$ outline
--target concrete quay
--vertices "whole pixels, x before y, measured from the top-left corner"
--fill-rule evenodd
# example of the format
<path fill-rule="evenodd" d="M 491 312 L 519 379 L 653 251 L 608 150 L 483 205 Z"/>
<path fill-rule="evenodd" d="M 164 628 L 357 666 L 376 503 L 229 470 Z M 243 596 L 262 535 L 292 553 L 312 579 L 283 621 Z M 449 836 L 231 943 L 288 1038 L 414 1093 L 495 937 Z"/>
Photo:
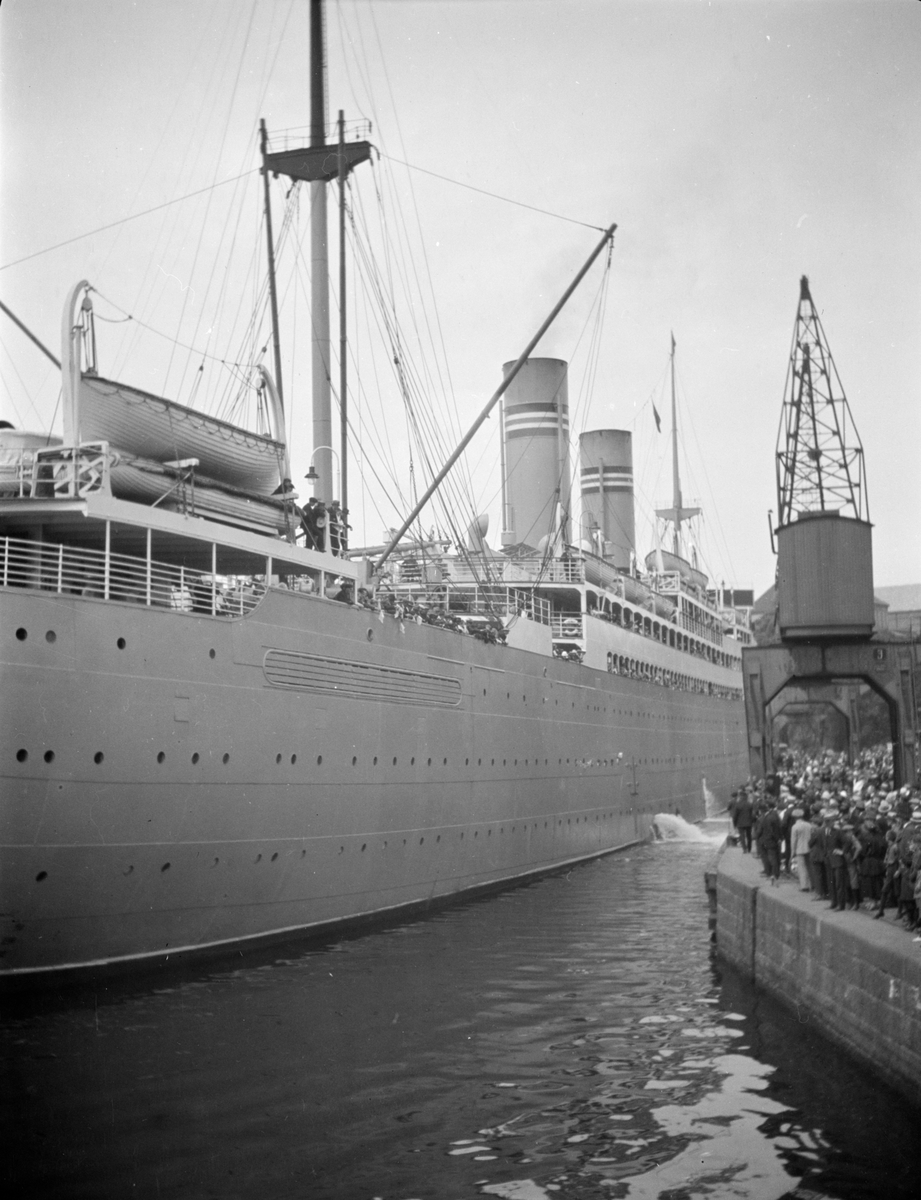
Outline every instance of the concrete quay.
<path fill-rule="evenodd" d="M 775 887 L 761 873 L 760 859 L 731 846 L 721 854 L 716 871 L 708 876 L 708 889 L 716 887 L 716 954 L 796 1012 L 895 1086 L 914 1104 L 921 1106 L 921 943 L 892 919 L 875 920 L 865 912 L 834 912 L 810 893 L 800 891 L 796 878 L 783 877 Z"/>

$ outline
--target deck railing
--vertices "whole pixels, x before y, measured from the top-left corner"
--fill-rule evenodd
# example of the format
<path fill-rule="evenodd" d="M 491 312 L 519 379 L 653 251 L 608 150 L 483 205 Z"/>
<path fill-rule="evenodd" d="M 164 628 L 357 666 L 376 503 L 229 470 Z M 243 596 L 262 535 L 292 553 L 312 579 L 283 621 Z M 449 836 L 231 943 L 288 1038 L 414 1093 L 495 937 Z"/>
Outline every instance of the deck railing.
<path fill-rule="evenodd" d="M 265 583 L 257 579 L 204 573 L 183 566 L 71 545 L 45 543 L 4 537 L 0 543 L 0 584 L 18 587 L 222 616 L 241 616 L 253 610 L 265 592 Z"/>
<path fill-rule="evenodd" d="M 432 587 L 399 583 L 393 591 L 399 603 L 411 602 L 427 608 L 433 608 L 454 613 L 459 616 L 508 617 L 519 615 L 545 625 L 551 625 L 551 610 L 549 601 L 528 591 L 511 587 L 493 586 L 455 588 L 442 584 Z"/>

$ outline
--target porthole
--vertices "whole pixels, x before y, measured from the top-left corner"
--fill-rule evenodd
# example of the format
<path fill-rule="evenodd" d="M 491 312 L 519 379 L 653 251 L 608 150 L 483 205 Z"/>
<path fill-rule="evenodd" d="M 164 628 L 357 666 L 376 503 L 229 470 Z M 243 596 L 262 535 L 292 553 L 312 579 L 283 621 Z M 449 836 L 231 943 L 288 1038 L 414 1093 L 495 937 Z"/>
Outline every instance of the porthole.
<path fill-rule="evenodd" d="M 291 765 L 295 765 L 297 761 L 297 756 L 296 754 L 292 754 L 290 760 Z"/>
<path fill-rule="evenodd" d="M 199 762 L 200 756 L 198 752 L 194 752 L 191 757 L 192 764 L 196 764 Z"/>
<path fill-rule="evenodd" d="M 361 847 L 361 852 L 365 852 L 367 843 L 363 843 Z"/>
<path fill-rule="evenodd" d="M 161 751 L 157 755 L 157 762 L 161 765 L 165 760 L 165 756 L 166 758 L 165 752 Z"/>
<path fill-rule="evenodd" d="M 52 630 L 48 630 L 45 635 L 45 639 L 47 643 L 52 644 L 56 641 L 56 633 Z"/>
<path fill-rule="evenodd" d="M 352 765 L 353 766 L 357 765 L 357 756 L 353 756 L 351 761 Z"/>
<path fill-rule="evenodd" d="M 26 629 L 22 627 L 17 628 L 15 636 L 16 636 L 17 640 L 25 641 L 28 635 Z"/>
<path fill-rule="evenodd" d="M 229 762 L 230 754 L 225 752 L 222 757 L 222 762 L 225 766 Z"/>
<path fill-rule="evenodd" d="M 366 635 L 368 642 L 373 641 L 374 636 L 374 632 L 372 628 L 368 628 Z"/>
<path fill-rule="evenodd" d="M 214 648 L 210 648 L 212 649 L 209 649 L 209 658 L 213 660 L 216 656 L 216 652 Z"/>
<path fill-rule="evenodd" d="M 482 764 L 482 759 L 480 759 L 478 758 L 477 762 L 477 766 L 480 767 Z"/>
<path fill-rule="evenodd" d="M 441 835 L 437 835 L 436 838 L 436 843 L 440 843 L 441 837 Z"/>
<path fill-rule="evenodd" d="M 374 756 L 372 765 L 377 767 L 378 763 L 378 756 Z"/>
<path fill-rule="evenodd" d="M 447 759 L 446 756 L 443 760 L 443 766 L 447 766 Z"/>
<path fill-rule="evenodd" d="M 397 757 L 392 758 L 392 765 L 395 767 L 397 764 Z"/>
<path fill-rule="evenodd" d="M 276 766 L 280 764 L 282 760 L 282 756 L 281 753 L 277 753 L 276 756 L 275 760 L 276 762 Z"/>
<path fill-rule="evenodd" d="M 102 763 L 104 759 L 104 755 L 102 751 L 97 751 L 94 755 L 94 763 L 98 765 Z"/>
<path fill-rule="evenodd" d="M 421 846 L 424 842 L 424 836 L 422 837 L 420 837 L 419 843 Z"/>
<path fill-rule="evenodd" d="M 28 758 L 28 752 L 25 748 L 20 748 L 17 752 L 16 757 L 17 761 L 21 763 L 26 762 Z"/>
<path fill-rule="evenodd" d="M 427 764 L 430 768 L 432 764 L 432 759 L 428 757 Z"/>
<path fill-rule="evenodd" d="M 319 755 L 316 760 L 318 766 L 322 765 L 322 761 L 323 761 L 322 755 Z"/>
<path fill-rule="evenodd" d="M 468 766 L 469 764 L 469 758 L 465 758 L 465 766 Z"/>
<path fill-rule="evenodd" d="M 117 648 L 121 650 L 126 649 L 126 639 L 123 637 L 119 637 L 116 642 Z"/>
<path fill-rule="evenodd" d="M 38 873 L 35 878 L 35 882 L 40 882 L 44 881 L 47 877 L 47 872 L 43 870 Z"/>
<path fill-rule="evenodd" d="M 274 862 L 278 859 L 279 855 L 279 853 L 278 852 L 274 852 L 271 857 L 271 861 Z"/>
<path fill-rule="evenodd" d="M 491 759 L 491 766 L 494 766 L 495 764 L 495 758 Z"/>
<path fill-rule="evenodd" d="M 49 750 L 44 753 L 44 761 L 49 764 L 53 762 L 55 758 L 55 754 L 53 750 Z"/>
<path fill-rule="evenodd" d="M 171 862 L 167 862 L 162 865 L 160 869 L 161 873 L 164 873 L 169 870 L 171 866 Z"/>
<path fill-rule="evenodd" d="M 411 761 L 411 766 L 415 764 L 415 757 L 413 756 L 410 761 Z"/>

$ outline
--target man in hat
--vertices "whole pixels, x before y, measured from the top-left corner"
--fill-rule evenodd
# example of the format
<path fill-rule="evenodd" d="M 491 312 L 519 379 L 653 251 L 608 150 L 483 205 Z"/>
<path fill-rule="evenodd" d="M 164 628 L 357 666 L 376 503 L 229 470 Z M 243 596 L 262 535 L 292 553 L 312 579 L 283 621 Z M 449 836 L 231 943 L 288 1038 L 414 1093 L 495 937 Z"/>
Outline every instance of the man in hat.
<path fill-rule="evenodd" d="M 738 831 L 743 854 L 751 853 L 752 839 L 753 810 L 750 796 L 746 788 L 742 788 L 738 796 L 735 812 L 735 824 Z"/>
<path fill-rule="evenodd" d="M 792 857 L 795 864 L 800 890 L 805 892 L 810 890 L 810 879 L 808 865 L 809 846 L 813 828 L 812 824 L 805 818 L 805 810 L 799 806 L 792 810 L 793 824 L 790 831 L 790 844 Z"/>
<path fill-rule="evenodd" d="M 768 807 L 761 819 L 758 834 L 758 847 L 766 868 L 772 886 L 776 886 L 779 880 L 780 868 L 780 851 L 782 836 L 782 821 L 777 809 L 777 801 L 772 798 L 768 802 Z"/>

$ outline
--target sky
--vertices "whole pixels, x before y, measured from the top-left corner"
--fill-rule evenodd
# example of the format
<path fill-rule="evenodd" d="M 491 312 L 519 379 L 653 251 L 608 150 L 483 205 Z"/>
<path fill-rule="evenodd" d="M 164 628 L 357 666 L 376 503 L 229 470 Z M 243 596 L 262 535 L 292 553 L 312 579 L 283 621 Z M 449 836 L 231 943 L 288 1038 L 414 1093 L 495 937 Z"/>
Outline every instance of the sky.
<path fill-rule="evenodd" d="M 355 170 L 350 201 L 359 227 L 366 223 L 383 289 L 391 289 L 419 382 L 419 401 L 432 415 L 430 460 L 451 451 L 451 431 L 467 428 L 594 246 L 602 226 L 618 224 L 608 273 L 602 258 L 535 353 L 568 359 L 571 429 L 623 428 L 633 431 L 639 549 L 653 546 L 652 509 L 672 502 L 666 389 L 670 333 L 675 333 L 684 502 L 704 508 L 700 550 L 711 576 L 760 593 L 774 581 L 768 510 L 776 512 L 775 451 L 801 274 L 806 274 L 864 447 L 877 586 L 921 582 L 921 405 L 919 193 L 921 189 L 921 7 L 912 0 L 737 0 L 727 3 L 692 0 L 330 0 L 327 9 L 329 110 L 371 122 L 379 160 Z M 275 146 L 307 138 L 308 5 L 302 0 L 4 0 L 0 19 L 0 297 L 56 355 L 65 293 L 82 277 L 94 284 L 101 373 L 219 411 L 239 378 L 244 328 L 265 274 L 257 122 L 264 117 Z M 410 473 L 405 413 L 393 379 L 392 352 L 375 358 L 372 318 L 354 241 L 350 270 L 352 413 L 357 443 L 351 497 L 353 543 L 373 544 L 405 514 L 413 483 L 422 490 L 427 464 L 417 450 Z M 309 287 L 295 281 L 295 266 L 309 266 L 307 204 L 300 200 L 280 263 L 286 396 L 298 479 L 309 464 Z M 0 413 L 15 426 L 60 431 L 59 376 L 50 363 L 0 313 Z M 473 442 L 468 461 L 472 511 L 489 511 L 493 545 L 500 529 L 497 422 L 491 419 Z M 287 184 L 273 182 L 273 219 L 279 232 Z M 396 483 L 387 484 L 378 459 L 393 458 Z M 667 419 L 658 435 L 652 405 Z"/>

